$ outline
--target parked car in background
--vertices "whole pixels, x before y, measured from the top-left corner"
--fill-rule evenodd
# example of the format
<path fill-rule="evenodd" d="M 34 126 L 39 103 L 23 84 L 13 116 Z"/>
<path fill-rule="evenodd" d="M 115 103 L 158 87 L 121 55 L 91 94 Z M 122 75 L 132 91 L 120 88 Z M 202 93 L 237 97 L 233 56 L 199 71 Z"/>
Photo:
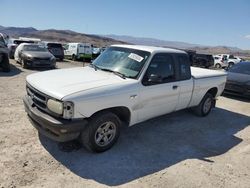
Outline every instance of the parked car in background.
<path fill-rule="evenodd" d="M 75 61 L 76 60 L 83 60 L 83 61 L 87 60 L 91 61 L 92 57 L 92 47 L 90 43 L 69 43 L 64 45 L 64 54 L 66 58 L 69 58 Z"/>
<path fill-rule="evenodd" d="M 30 40 L 18 39 L 14 39 L 12 38 L 8 40 L 8 46 L 7 44 L 9 51 L 9 58 L 14 59 L 15 49 L 16 51 L 17 46 L 21 44 L 22 43 L 35 43 L 34 41 Z"/>
<path fill-rule="evenodd" d="M 149 119 L 165 114 L 183 109 L 192 107 L 195 113 L 200 116 L 205 116 L 209 114 L 211 110 L 215 105 L 216 99 L 223 92 L 226 81 L 226 73 L 220 71 L 203 69 L 195 67 L 190 68 L 189 57 L 184 51 L 166 48 L 146 46 L 128 45 L 114 45 L 105 50 L 93 63 L 88 66 L 82 67 L 37 73 L 27 76 L 26 80 L 27 94 L 24 98 L 25 109 L 34 127 L 42 134 L 54 140 L 62 142 L 72 140 L 78 138 L 87 149 L 96 152 L 102 152 L 107 150 L 113 146 L 119 137 L 120 125 L 131 126 Z"/>
<path fill-rule="evenodd" d="M 34 44 L 22 43 L 16 49 L 14 57 L 16 61 L 16 62 L 21 64 L 23 68 L 34 67 L 44 67 L 55 68 L 56 64 L 56 58 L 43 46 L 38 44 Z"/>
<path fill-rule="evenodd" d="M 214 59 L 212 55 L 208 54 L 200 54 L 196 53 L 194 57 L 193 66 L 204 67 L 204 68 L 208 68 L 214 65 Z"/>
<path fill-rule="evenodd" d="M 10 70 L 10 67 L 8 54 L 9 52 L 7 47 L 7 43 L 5 39 L 6 38 L 1 32 L 0 35 L 0 66 L 2 69 L 2 71 L 7 72 L 11 71 Z"/>
<path fill-rule="evenodd" d="M 92 59 L 94 59 L 98 57 L 101 53 L 101 48 L 93 47 L 92 50 Z"/>
<path fill-rule="evenodd" d="M 225 88 L 224 93 L 230 93 L 228 94 L 238 95 L 250 98 L 250 62 L 241 62 L 233 66 L 228 69 L 228 73 L 227 80 Z"/>
<path fill-rule="evenodd" d="M 214 65 L 214 60 L 213 56 L 208 54 L 203 54 L 197 53 L 194 51 L 190 50 L 186 50 L 185 49 L 186 53 L 188 53 L 190 61 L 192 66 L 207 68 L 208 68 Z"/>
<path fill-rule="evenodd" d="M 213 56 L 214 60 L 214 67 L 218 69 L 220 68 L 224 68 L 228 67 L 228 61 L 226 56 L 219 56 L 215 55 Z"/>
<path fill-rule="evenodd" d="M 238 57 L 231 54 L 219 54 L 215 56 L 225 57 L 227 59 L 228 63 L 228 67 L 230 67 L 242 61 L 241 58 Z"/>
<path fill-rule="evenodd" d="M 45 48 L 47 48 L 49 52 L 53 54 L 55 57 L 61 61 L 64 59 L 64 51 L 63 47 L 61 43 L 53 42 L 47 42 L 43 41 L 39 44 L 41 44 L 45 46 Z"/>

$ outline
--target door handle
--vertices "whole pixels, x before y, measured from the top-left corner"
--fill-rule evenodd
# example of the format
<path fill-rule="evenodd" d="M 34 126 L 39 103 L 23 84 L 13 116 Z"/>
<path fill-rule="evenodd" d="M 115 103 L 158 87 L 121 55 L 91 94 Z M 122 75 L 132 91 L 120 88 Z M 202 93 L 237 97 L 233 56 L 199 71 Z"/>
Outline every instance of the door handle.
<path fill-rule="evenodd" d="M 174 90 L 178 88 L 178 87 L 179 86 L 175 85 L 172 87 Z"/>
<path fill-rule="evenodd" d="M 135 93 L 135 95 L 131 95 L 130 98 L 130 99 L 134 99 L 138 97 L 137 96 Z"/>

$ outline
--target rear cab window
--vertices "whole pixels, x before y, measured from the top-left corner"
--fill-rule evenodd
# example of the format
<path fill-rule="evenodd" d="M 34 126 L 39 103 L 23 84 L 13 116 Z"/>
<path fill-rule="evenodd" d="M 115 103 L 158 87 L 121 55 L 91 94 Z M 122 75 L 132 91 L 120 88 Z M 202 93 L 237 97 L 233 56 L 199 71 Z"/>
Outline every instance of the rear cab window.
<path fill-rule="evenodd" d="M 177 62 L 178 64 L 178 68 L 179 80 L 187 80 L 191 78 L 190 62 L 187 56 L 183 54 L 183 55 L 181 54 L 177 54 L 179 55 L 176 55 Z"/>

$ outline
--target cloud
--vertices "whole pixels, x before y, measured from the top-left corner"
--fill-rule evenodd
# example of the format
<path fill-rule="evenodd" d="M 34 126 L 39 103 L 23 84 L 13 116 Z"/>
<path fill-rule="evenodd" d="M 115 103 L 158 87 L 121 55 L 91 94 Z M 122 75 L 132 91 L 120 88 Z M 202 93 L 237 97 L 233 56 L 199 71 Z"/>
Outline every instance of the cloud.
<path fill-rule="evenodd" d="M 246 35 L 245 38 L 250 40 L 250 35 Z"/>

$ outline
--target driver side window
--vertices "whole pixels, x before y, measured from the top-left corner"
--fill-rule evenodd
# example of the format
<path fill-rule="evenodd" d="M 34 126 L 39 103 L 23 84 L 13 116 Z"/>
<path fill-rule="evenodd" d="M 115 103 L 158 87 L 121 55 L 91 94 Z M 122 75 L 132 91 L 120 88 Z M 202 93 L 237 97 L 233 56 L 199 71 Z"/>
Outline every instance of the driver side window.
<path fill-rule="evenodd" d="M 156 54 L 151 61 L 149 66 L 144 76 L 143 80 L 143 84 L 146 85 L 152 85 L 166 83 L 170 82 L 175 81 L 175 74 L 174 61 L 173 57 L 169 54 Z"/>

